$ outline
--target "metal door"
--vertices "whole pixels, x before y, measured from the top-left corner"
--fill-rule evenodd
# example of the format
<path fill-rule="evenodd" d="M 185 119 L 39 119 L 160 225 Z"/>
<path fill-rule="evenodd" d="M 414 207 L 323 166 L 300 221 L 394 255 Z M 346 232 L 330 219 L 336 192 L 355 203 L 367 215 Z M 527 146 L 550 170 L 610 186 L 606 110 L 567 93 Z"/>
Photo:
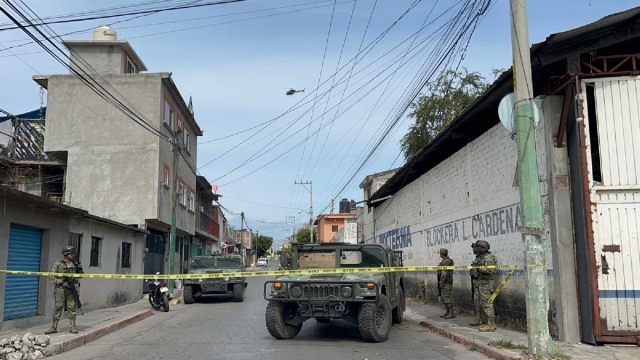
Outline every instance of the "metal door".
<path fill-rule="evenodd" d="M 39 286 L 39 276 L 17 275 L 6 274 L 3 321 L 35 316 L 37 313 Z M 40 271 L 40 266 L 42 239 L 42 231 L 38 229 L 16 225 L 10 225 L 7 265 L 7 270 L 33 271 L 37 272 Z"/>
<path fill-rule="evenodd" d="M 585 108 L 585 136 L 589 177 L 589 196 L 593 238 L 592 254 L 597 276 L 597 298 L 593 301 L 600 314 L 594 320 L 600 322 L 597 327 L 601 336 L 620 336 L 637 335 L 640 331 L 638 315 L 640 308 L 640 103 L 640 79 L 626 77 L 583 80 L 583 94 L 587 93 L 587 87 L 592 87 L 594 101 L 583 102 L 585 107 L 594 105 L 595 109 Z"/>

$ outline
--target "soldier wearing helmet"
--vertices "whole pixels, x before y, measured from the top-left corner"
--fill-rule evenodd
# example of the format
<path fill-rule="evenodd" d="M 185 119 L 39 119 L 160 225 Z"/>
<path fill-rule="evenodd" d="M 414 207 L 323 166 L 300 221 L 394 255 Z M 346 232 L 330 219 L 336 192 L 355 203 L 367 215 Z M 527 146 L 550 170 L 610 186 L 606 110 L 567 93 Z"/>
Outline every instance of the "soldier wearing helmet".
<path fill-rule="evenodd" d="M 73 296 L 69 289 L 69 285 L 62 277 L 51 276 L 50 278 L 54 285 L 54 293 L 55 301 L 53 317 L 53 323 L 51 328 L 44 333 L 51 334 L 56 333 L 59 320 L 62 314 L 62 310 L 66 306 L 67 315 L 70 321 L 70 333 L 77 334 L 76 321 L 76 309 L 77 305 Z M 55 262 L 51 269 L 51 273 L 84 273 L 81 264 L 74 260 L 76 249 L 72 246 L 67 246 L 62 250 L 63 259 Z M 78 278 L 72 278 L 76 288 L 79 286 Z"/>
<path fill-rule="evenodd" d="M 446 307 L 446 313 L 439 317 L 446 319 L 451 319 L 455 318 L 452 299 L 451 296 L 453 281 L 453 269 L 448 269 L 446 270 L 438 270 L 437 274 L 438 280 L 438 286 L 441 292 L 442 301 Z M 439 266 L 454 266 L 454 263 L 452 259 L 448 257 L 448 249 L 442 247 L 440 250 L 441 263 L 440 261 Z"/>
<path fill-rule="evenodd" d="M 470 270 L 472 289 L 472 295 L 476 319 L 468 325 L 475 326 L 479 326 L 487 323 L 486 315 L 483 310 L 481 306 L 480 299 L 480 295 L 478 289 L 478 282 L 479 272 L 477 268 L 473 268 Z M 478 262 L 481 254 L 479 253 L 475 253 L 475 257 L 471 264 L 472 267 L 476 267 L 480 264 Z M 474 248 L 476 243 L 474 241 L 471 245 L 472 249 Z"/>
<path fill-rule="evenodd" d="M 477 266 L 482 267 L 477 270 L 478 279 L 476 280 L 479 298 L 480 308 L 487 318 L 487 324 L 479 328 L 479 331 L 484 332 L 492 332 L 496 330 L 494 309 L 493 304 L 488 301 L 493 292 L 493 287 L 496 270 L 495 268 L 482 268 L 488 266 L 497 266 L 497 258 L 489 251 L 490 247 L 488 242 L 484 240 L 478 240 L 472 247 L 474 253 L 477 257 Z"/>

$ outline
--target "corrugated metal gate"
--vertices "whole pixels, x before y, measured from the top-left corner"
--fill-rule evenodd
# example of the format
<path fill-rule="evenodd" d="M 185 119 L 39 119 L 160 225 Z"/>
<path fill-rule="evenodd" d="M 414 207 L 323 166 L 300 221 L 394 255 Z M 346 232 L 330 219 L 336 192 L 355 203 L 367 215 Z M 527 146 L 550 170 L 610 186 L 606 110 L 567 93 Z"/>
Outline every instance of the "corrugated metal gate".
<path fill-rule="evenodd" d="M 155 234 L 148 234 L 146 237 L 146 248 L 148 249 L 144 259 L 144 274 L 156 274 L 156 272 L 164 273 L 164 264 L 166 240 L 163 236 Z M 145 279 L 143 282 L 143 293 L 148 292 L 147 284 L 150 279 Z M 151 276 L 148 278 L 152 279 L 155 277 Z"/>
<path fill-rule="evenodd" d="M 16 225 L 11 225 L 10 229 L 7 262 L 7 270 L 36 271 L 40 271 L 41 248 L 42 242 L 42 231 L 38 229 Z M 4 321 L 34 316 L 37 314 L 39 283 L 40 278 L 37 276 L 8 275 L 6 277 L 3 320 Z"/>
<path fill-rule="evenodd" d="M 613 336 L 622 338 L 629 336 L 629 341 L 640 334 L 638 314 L 640 310 L 640 79 L 625 77 L 582 80 L 582 94 L 593 94 L 590 101 L 583 101 L 585 137 L 589 186 L 589 199 L 592 234 L 590 254 L 594 265 L 591 270 L 592 286 L 598 286 L 592 291 L 596 337 Z"/>

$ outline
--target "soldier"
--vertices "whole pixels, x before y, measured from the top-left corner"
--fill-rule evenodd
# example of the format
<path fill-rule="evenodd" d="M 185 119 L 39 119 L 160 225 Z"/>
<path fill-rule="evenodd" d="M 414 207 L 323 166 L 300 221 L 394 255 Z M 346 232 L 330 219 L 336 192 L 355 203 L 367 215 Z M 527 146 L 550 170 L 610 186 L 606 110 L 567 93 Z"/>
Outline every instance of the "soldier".
<path fill-rule="evenodd" d="M 478 289 L 478 284 L 477 282 L 479 274 L 478 269 L 472 269 L 470 270 L 472 289 L 472 296 L 474 304 L 474 308 L 476 317 L 476 320 L 468 324 L 474 326 L 479 326 L 487 323 L 486 316 L 483 311 L 480 302 L 480 297 Z M 470 265 L 474 267 L 478 266 L 478 260 L 480 253 L 474 251 L 475 258 Z M 475 242 L 471 244 L 472 250 L 475 246 Z"/>
<path fill-rule="evenodd" d="M 484 332 L 492 332 L 496 330 L 495 319 L 493 304 L 488 301 L 493 292 L 493 287 L 496 270 L 495 268 L 480 268 L 478 271 L 477 290 L 479 294 L 480 309 L 487 315 L 487 324 L 479 328 L 479 331 Z M 479 254 L 477 258 L 478 266 L 493 266 L 497 265 L 497 260 L 495 256 L 489 252 L 490 246 L 488 242 L 484 240 L 478 240 L 473 248 L 474 253 Z"/>
<path fill-rule="evenodd" d="M 74 334 L 78 333 L 76 326 L 76 302 L 70 288 L 70 284 L 63 278 L 53 276 L 49 277 L 54 284 L 54 289 L 55 303 L 53 315 L 53 323 L 51 328 L 44 333 L 51 334 L 56 333 L 59 320 L 62 314 L 63 307 L 65 307 L 70 321 L 70 333 Z M 72 246 L 67 246 L 62 250 L 63 259 L 55 262 L 51 269 L 51 273 L 83 273 L 81 264 L 73 259 L 77 250 Z M 76 288 L 79 286 L 78 278 L 72 278 Z"/>
<path fill-rule="evenodd" d="M 438 270 L 438 286 L 441 291 L 441 297 L 443 302 L 447 309 L 445 314 L 439 317 L 446 319 L 451 319 L 455 318 L 452 301 L 451 294 L 453 282 L 453 270 Z M 441 262 L 440 262 L 439 266 L 453 266 L 454 264 L 453 260 L 448 257 L 448 250 L 445 248 L 441 248 L 440 251 Z"/>

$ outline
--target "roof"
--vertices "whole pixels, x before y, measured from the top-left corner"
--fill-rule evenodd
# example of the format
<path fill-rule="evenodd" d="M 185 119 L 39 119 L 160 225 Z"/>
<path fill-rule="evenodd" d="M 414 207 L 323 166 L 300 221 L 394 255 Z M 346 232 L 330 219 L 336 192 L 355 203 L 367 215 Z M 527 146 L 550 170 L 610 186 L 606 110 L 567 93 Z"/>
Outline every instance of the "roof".
<path fill-rule="evenodd" d="M 372 174 L 366 176 L 360 184 L 359 188 L 363 188 L 365 187 L 367 183 L 372 182 L 373 179 L 390 174 L 397 172 L 400 168 L 399 166 L 398 168 L 396 168 L 380 172 Z"/>
<path fill-rule="evenodd" d="M 124 48 L 127 54 L 131 56 L 138 66 L 138 71 L 146 71 L 148 70 L 146 66 L 135 50 L 131 47 L 130 43 L 126 40 L 105 41 L 103 40 L 65 40 L 61 43 L 71 51 L 71 47 L 76 46 L 119 46 Z"/>
<path fill-rule="evenodd" d="M 44 146 L 45 124 L 44 119 L 46 115 L 46 107 L 10 117 L 9 116 L 0 118 L 0 123 L 10 119 L 13 127 L 7 149 L 0 149 L 0 155 L 7 158 L 12 161 L 20 162 L 49 163 L 49 165 L 62 165 L 65 163 L 44 152 Z"/>
<path fill-rule="evenodd" d="M 87 211 L 82 209 L 73 207 L 35 195 L 21 191 L 0 184 L 0 196 L 10 196 L 21 199 L 20 204 L 28 204 L 26 203 L 36 204 L 51 209 L 55 209 L 72 215 L 90 219 L 138 233 L 148 234 L 148 231 L 140 229 L 111 220 L 96 216 L 91 214 Z"/>
<path fill-rule="evenodd" d="M 419 152 L 410 159 L 379 189 L 368 200 L 369 206 L 378 206 L 383 203 L 380 199 L 391 196 L 442 162 L 499 123 L 497 111 L 500 100 L 506 95 L 513 91 L 513 75 L 511 69 L 504 72 L 495 82 L 449 125 Z M 532 66 L 534 79 L 541 78 L 540 69 L 545 66 L 572 56 L 585 53 L 633 39 L 640 38 L 640 6 L 625 11 L 607 16 L 593 23 L 570 30 L 550 35 L 544 42 L 535 44 L 531 48 Z"/>
<path fill-rule="evenodd" d="M 186 121 L 189 123 L 194 130 L 197 136 L 203 136 L 203 131 L 199 126 L 193 115 L 177 87 L 171 76 L 171 73 L 167 73 L 163 77 L 163 81 L 171 93 L 174 99 L 178 102 Z"/>
<path fill-rule="evenodd" d="M 45 119 L 46 117 L 46 107 L 42 107 L 44 108 L 34 110 L 21 114 L 20 114 L 13 116 L 0 116 L 0 123 L 11 120 L 16 118 L 21 119 L 25 119 L 36 120 Z"/>

